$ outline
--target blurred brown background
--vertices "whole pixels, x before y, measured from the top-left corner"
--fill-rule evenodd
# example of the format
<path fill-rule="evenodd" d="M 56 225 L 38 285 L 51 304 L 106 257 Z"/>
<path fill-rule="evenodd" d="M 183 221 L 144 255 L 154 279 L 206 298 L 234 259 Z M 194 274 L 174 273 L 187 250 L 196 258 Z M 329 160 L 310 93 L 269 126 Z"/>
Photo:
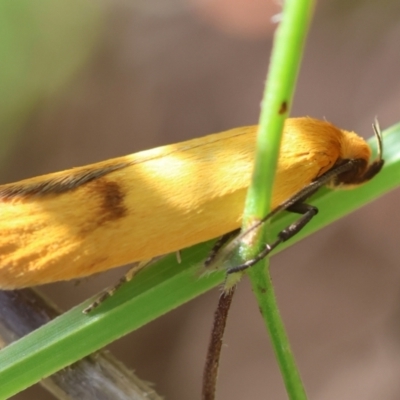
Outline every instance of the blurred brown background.
<path fill-rule="evenodd" d="M 3 118 L 2 130 L 14 133 L 0 179 L 6 182 L 105 159 L 238 126 L 256 123 L 275 25 L 270 19 L 280 11 L 277 3 L 268 0 L 212 1 L 201 0 L 71 1 L 67 10 L 61 10 L 62 0 L 55 6 L 43 0 L 48 14 L 35 15 L 39 32 L 68 21 L 60 40 L 69 40 L 69 47 L 53 39 L 53 51 L 45 54 L 51 60 L 39 68 L 36 58 L 42 57 L 40 40 L 34 41 L 25 65 L 34 62 L 43 79 L 9 119 Z M 280 306 L 309 397 L 320 400 L 381 399 L 400 399 L 400 287 L 398 202 L 400 194 L 397 190 L 273 258 L 272 271 Z M 400 50 L 400 3 L 393 1 L 355 1 L 325 0 L 319 1 L 307 46 L 292 112 L 293 116 L 308 115 L 329 120 L 346 129 L 370 136 L 372 119 L 378 114 L 383 129 L 400 120 Z M 139 376 L 155 383 L 157 391 L 168 399 L 180 400 L 199 399 L 202 371 L 218 290 L 214 290 L 109 346 L 113 354 L 136 371 Z M 218 386 L 218 399 L 286 399 L 283 384 L 261 319 L 247 281 L 243 280 L 238 289 L 228 324 Z M 70 282 L 49 285 L 42 289 L 64 309 L 70 308 L 120 277 L 121 269 L 74 284 Z M 66 66 L 62 56 L 79 50 L 81 54 L 54 86 L 45 87 L 58 64 Z M 14 399 L 52 399 L 42 388 L 34 387 Z M 10 96 L 1 100 L 5 104 L 12 102 L 15 90 L 11 85 Z"/>

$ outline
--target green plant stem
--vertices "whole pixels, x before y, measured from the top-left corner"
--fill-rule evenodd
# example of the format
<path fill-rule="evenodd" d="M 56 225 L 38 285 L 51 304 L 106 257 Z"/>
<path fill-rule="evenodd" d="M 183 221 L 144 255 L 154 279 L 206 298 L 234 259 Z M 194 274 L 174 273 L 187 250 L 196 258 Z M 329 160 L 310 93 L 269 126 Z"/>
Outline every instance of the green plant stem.
<path fill-rule="evenodd" d="M 307 0 L 292 0 L 286 2 L 283 10 L 282 21 L 276 33 L 267 82 L 263 98 L 260 119 L 255 164 L 252 181 L 247 196 L 243 222 L 243 230 L 248 229 L 252 224 L 267 215 L 271 208 L 272 191 L 278 158 L 283 126 L 285 119 L 289 113 L 301 60 L 302 52 L 308 29 L 313 7 L 313 1 Z M 269 271 L 268 259 L 249 269 L 248 274 L 264 320 L 270 336 L 289 398 L 293 400 L 307 399 L 295 362 L 278 308 Z M 265 225 L 258 234 L 247 242 L 242 243 L 234 261 L 241 263 L 259 253 L 264 243 L 268 242 L 268 224 Z M 227 280 L 227 287 L 235 283 L 236 276 Z"/>
<path fill-rule="evenodd" d="M 300 375 L 296 366 L 295 362 L 279 311 L 272 281 L 269 273 L 261 273 L 257 278 L 257 286 L 256 290 L 253 288 L 261 313 L 266 324 L 274 351 L 277 358 L 286 389 L 290 399 L 307 399 L 303 386 Z"/>
<path fill-rule="evenodd" d="M 285 2 L 282 20 L 276 31 L 268 75 L 262 101 L 262 106 L 259 121 L 259 127 L 254 170 L 251 184 L 248 191 L 244 213 L 244 227 L 248 227 L 254 218 L 261 219 L 270 211 L 271 206 L 272 190 L 279 151 L 284 122 L 290 111 L 296 81 L 301 61 L 303 47 L 308 29 L 313 6 L 313 0 L 290 0 Z"/>

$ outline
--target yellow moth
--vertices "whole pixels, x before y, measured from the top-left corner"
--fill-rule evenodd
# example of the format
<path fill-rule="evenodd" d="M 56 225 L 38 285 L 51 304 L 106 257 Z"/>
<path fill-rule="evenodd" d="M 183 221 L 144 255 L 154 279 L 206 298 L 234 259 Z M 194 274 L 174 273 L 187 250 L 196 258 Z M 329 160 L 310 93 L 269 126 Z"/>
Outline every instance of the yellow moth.
<path fill-rule="evenodd" d="M 89 165 L 0 186 L 0 289 L 12 289 L 81 277 L 135 261 L 145 260 L 168 253 L 220 236 L 240 227 L 246 192 L 252 172 L 257 126 L 248 126 Z M 308 118 L 294 118 L 286 120 L 273 193 L 273 208 L 283 203 L 311 183 L 346 160 L 355 160 L 351 169 L 333 176 L 329 183 L 332 187 L 360 184 L 378 173 L 383 163 L 382 159 L 369 164 L 371 152 L 366 142 L 355 133 L 342 130 L 327 122 Z"/>

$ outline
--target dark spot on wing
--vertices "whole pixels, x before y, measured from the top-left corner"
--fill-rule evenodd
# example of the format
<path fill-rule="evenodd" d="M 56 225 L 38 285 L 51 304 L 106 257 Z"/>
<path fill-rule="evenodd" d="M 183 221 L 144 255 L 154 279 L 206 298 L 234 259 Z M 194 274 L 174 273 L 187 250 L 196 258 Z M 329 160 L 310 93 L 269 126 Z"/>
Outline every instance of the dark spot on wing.
<path fill-rule="evenodd" d="M 124 204 L 124 200 L 125 194 L 119 185 L 115 182 L 102 179 L 96 182 L 96 191 L 98 195 L 102 196 L 102 200 L 101 207 L 102 211 L 101 216 L 102 222 L 113 220 L 121 218 L 125 216 L 127 212 L 127 210 Z"/>
<path fill-rule="evenodd" d="M 125 192 L 119 184 L 104 177 L 90 183 L 87 187 L 85 195 L 91 198 L 94 209 L 92 209 L 92 217 L 83 221 L 80 227 L 80 234 L 85 238 L 90 232 L 94 231 L 108 222 L 115 221 L 127 215 L 128 210 L 124 202 L 125 196 Z"/>
<path fill-rule="evenodd" d="M 76 172 L 72 169 L 69 173 L 59 177 L 43 179 L 42 181 L 38 180 L 37 182 L 29 183 L 22 182 L 20 183 L 8 184 L 0 186 L 0 199 L 4 201 L 11 200 L 15 198 L 20 198 L 38 196 L 36 197 L 54 194 L 60 194 L 77 188 L 87 183 L 102 177 L 112 172 L 123 168 L 131 164 L 129 163 L 121 163 L 97 169 L 90 168 L 84 169 L 80 169 Z"/>

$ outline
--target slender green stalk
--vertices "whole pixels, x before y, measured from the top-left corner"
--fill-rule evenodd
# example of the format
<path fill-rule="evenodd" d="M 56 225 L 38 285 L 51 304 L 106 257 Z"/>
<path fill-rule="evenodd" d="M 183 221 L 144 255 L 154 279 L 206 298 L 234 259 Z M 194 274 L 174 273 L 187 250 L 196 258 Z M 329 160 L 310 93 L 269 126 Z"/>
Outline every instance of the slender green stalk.
<path fill-rule="evenodd" d="M 259 122 L 259 129 L 254 169 L 251 186 L 249 187 L 244 216 L 244 224 L 248 225 L 250 220 L 256 218 L 260 219 L 268 213 L 271 207 L 271 195 L 265 196 L 272 193 L 273 182 L 279 153 L 283 124 L 290 111 L 297 76 L 299 70 L 303 47 L 308 28 L 313 6 L 313 0 L 288 0 L 285 4 L 282 16 L 282 21 L 277 29 L 265 88 L 263 96 L 262 105 Z"/>
<path fill-rule="evenodd" d="M 261 273 L 252 280 L 253 290 L 257 300 L 263 318 L 267 327 L 269 334 L 285 385 L 289 399 L 306 400 L 307 398 L 301 379 L 299 372 L 296 366 L 295 362 L 285 330 L 284 324 L 280 315 L 272 281 L 269 272 Z M 255 279 L 257 286 L 254 285 Z"/>
<path fill-rule="evenodd" d="M 282 21 L 276 33 L 267 82 L 263 98 L 253 178 L 249 189 L 244 213 L 243 226 L 244 231 L 251 226 L 253 222 L 259 220 L 270 212 L 275 171 L 278 159 L 283 125 L 291 106 L 296 80 L 300 65 L 303 47 L 308 29 L 313 7 L 313 1 L 308 0 L 286 1 L 282 15 Z M 299 400 L 307 399 L 295 362 L 278 308 L 270 275 L 267 260 L 260 263 L 248 271 L 252 286 L 272 342 L 289 398 Z M 259 233 L 250 243 L 243 243 L 235 259 L 241 263 L 257 254 L 268 239 L 268 224 Z M 227 288 L 236 282 L 237 277 L 233 276 L 227 280 Z"/>

